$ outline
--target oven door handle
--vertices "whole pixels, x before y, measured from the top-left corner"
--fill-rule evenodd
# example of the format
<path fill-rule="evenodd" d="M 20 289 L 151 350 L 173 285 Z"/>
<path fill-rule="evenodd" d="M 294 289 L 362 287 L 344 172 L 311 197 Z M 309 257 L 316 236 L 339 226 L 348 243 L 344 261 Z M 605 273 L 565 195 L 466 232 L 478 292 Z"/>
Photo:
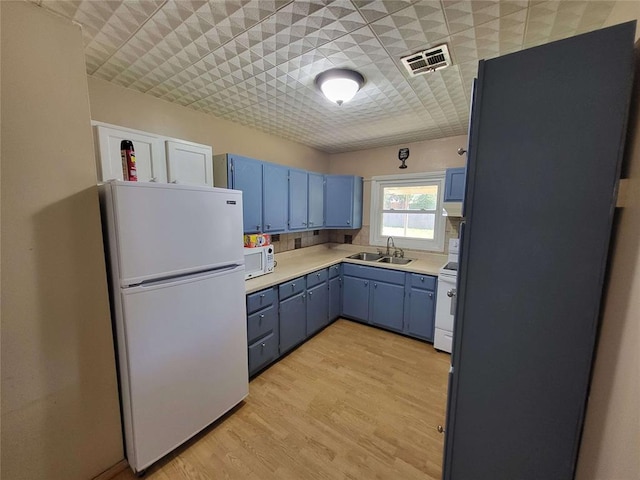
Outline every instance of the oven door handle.
<path fill-rule="evenodd" d="M 456 288 L 452 288 L 447 291 L 447 295 L 450 299 L 451 297 L 450 308 L 450 314 L 455 316 L 456 304 L 457 303 L 455 298 L 457 293 Z"/>

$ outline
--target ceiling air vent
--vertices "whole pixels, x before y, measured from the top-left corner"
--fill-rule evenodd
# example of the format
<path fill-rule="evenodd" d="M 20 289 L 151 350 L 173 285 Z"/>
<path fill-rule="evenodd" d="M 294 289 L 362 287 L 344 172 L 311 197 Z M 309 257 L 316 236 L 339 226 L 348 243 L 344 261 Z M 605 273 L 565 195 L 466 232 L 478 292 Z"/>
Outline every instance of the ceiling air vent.
<path fill-rule="evenodd" d="M 407 56 L 401 58 L 401 60 L 412 77 L 413 76 L 421 75 L 441 69 L 451 65 L 451 58 L 446 44 L 443 44 L 436 47 Z"/>

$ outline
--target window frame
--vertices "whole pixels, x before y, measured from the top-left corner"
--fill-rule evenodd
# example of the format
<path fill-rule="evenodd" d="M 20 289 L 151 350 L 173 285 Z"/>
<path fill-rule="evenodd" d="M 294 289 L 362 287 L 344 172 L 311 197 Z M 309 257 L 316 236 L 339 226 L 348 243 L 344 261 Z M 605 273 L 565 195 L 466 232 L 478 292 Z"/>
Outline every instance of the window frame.
<path fill-rule="evenodd" d="M 440 252 L 444 252 L 446 219 L 442 214 L 445 184 L 445 171 L 437 171 L 411 174 L 376 176 L 371 178 L 370 228 L 369 237 L 369 245 L 386 247 L 388 237 L 381 235 L 383 204 L 383 188 L 388 187 L 401 187 L 428 185 L 438 185 L 437 203 L 435 208 L 434 235 L 434 240 L 400 237 L 393 237 L 395 246 L 408 249 Z"/>

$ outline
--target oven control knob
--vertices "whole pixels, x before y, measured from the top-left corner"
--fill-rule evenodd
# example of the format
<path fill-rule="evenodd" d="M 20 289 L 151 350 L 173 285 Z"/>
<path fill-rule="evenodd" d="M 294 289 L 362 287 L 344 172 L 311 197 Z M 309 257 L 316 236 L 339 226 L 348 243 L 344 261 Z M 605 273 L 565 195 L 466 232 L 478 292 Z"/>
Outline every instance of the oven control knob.
<path fill-rule="evenodd" d="M 447 292 L 447 296 L 451 298 L 455 296 L 456 294 L 455 290 L 451 289 L 453 290 L 448 290 Z"/>

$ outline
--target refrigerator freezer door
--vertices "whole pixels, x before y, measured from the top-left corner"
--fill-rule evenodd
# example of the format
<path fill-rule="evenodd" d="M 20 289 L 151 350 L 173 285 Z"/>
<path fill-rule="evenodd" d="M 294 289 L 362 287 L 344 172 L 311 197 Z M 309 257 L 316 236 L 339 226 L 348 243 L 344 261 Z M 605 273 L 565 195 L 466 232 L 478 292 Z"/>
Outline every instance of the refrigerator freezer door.
<path fill-rule="evenodd" d="M 248 395 L 248 376 L 246 322 L 244 299 L 244 268 L 241 266 L 219 272 L 196 275 L 171 282 L 141 286 L 121 290 L 124 321 L 117 322 L 118 336 L 126 341 L 124 349 L 120 341 L 120 363 L 127 457 L 134 471 L 140 471 L 178 446 L 221 416 Z"/>
<path fill-rule="evenodd" d="M 115 273 L 121 287 L 137 284 L 146 280 L 176 276 L 232 264 L 243 264 L 242 192 L 231 190 L 206 187 L 115 181 L 105 184 L 107 216 L 109 223 L 111 257 L 118 259 Z"/>

